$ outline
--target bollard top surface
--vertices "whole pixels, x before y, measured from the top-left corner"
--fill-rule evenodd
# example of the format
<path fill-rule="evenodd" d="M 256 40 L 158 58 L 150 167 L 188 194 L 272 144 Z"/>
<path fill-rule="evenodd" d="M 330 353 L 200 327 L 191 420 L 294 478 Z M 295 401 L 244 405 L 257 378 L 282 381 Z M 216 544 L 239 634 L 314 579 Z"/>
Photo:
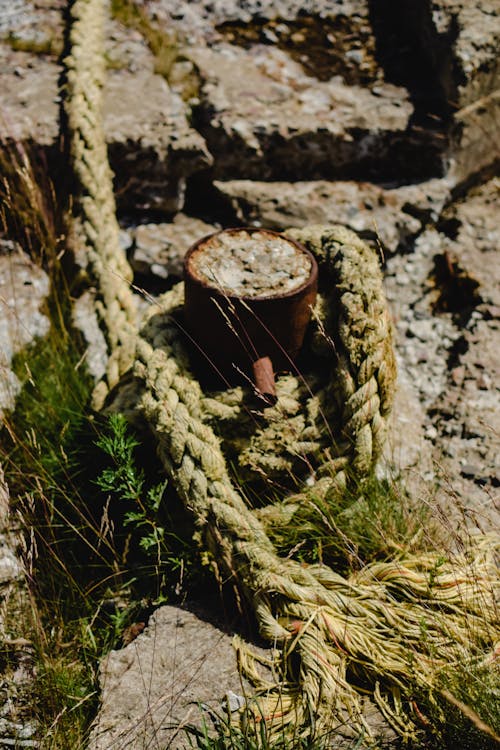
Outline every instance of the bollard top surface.
<path fill-rule="evenodd" d="M 238 228 L 221 231 L 199 240 L 188 252 L 185 259 L 185 273 L 202 285 L 213 289 L 224 295 L 246 299 L 264 299 L 284 297 L 297 292 L 307 286 L 316 272 L 316 265 L 313 256 L 297 242 L 270 230 L 251 228 Z"/>

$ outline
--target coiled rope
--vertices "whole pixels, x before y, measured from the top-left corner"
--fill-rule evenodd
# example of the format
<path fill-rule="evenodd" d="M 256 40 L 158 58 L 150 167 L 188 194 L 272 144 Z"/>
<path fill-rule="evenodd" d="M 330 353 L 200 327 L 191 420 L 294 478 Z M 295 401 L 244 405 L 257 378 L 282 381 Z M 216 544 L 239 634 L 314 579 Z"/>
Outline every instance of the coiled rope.
<path fill-rule="evenodd" d="M 225 577 L 233 580 L 254 611 L 262 636 L 279 649 L 274 665 L 276 679 L 263 679 L 247 649 L 239 643 L 241 665 L 258 687 L 254 714 L 281 728 L 291 722 L 305 733 L 329 728 L 335 720 L 370 738 L 372 730 L 365 717 L 365 699 L 370 698 L 399 735 L 410 736 L 414 728 L 407 698 L 417 690 L 430 691 L 440 671 L 472 653 L 478 657 L 493 644 L 498 624 L 493 596 L 498 587 L 491 546 L 481 544 L 473 557 L 464 555 L 445 565 L 434 556 L 421 556 L 399 562 L 372 564 L 346 579 L 324 565 L 305 565 L 279 556 L 267 530 L 279 524 L 293 523 L 345 490 L 351 476 L 365 476 L 373 466 L 382 449 L 395 383 L 395 371 L 391 332 L 377 257 L 355 234 L 342 227 L 315 227 L 289 232 L 316 255 L 326 290 L 318 304 L 310 354 L 320 366 L 315 373 L 278 379 L 278 404 L 258 417 L 249 407 L 249 390 L 237 387 L 218 394 L 205 394 L 191 371 L 180 324 L 184 287 L 180 283 L 150 308 L 139 332 L 136 328 L 130 269 L 119 246 L 114 200 L 101 119 L 104 0 L 76 0 L 72 8 L 71 53 L 66 62 L 68 82 L 65 100 L 74 170 L 80 184 L 71 229 L 72 244 L 86 255 L 88 276 L 96 288 L 96 308 L 110 348 L 107 375 L 94 394 L 95 407 L 106 406 L 142 418 L 148 425 L 169 479 L 196 522 L 200 543 L 210 552 Z M 227 456 L 252 477 L 279 479 L 309 473 L 309 483 L 281 502 L 251 511 L 227 467 Z"/>

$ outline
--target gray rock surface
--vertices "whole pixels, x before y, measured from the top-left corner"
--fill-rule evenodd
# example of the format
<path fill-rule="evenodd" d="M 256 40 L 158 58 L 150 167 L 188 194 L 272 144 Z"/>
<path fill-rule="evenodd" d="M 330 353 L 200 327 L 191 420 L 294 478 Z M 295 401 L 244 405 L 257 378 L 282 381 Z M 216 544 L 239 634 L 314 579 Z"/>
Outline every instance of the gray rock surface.
<path fill-rule="evenodd" d="M 413 108 L 406 90 L 388 83 L 380 83 L 372 88 L 347 84 L 340 75 L 323 82 L 305 74 L 301 66 L 283 50 L 258 44 L 246 49 L 222 42 L 215 47 L 192 49 L 189 54 L 199 69 L 201 78 L 200 103 L 196 109 L 195 120 L 214 157 L 214 176 L 219 179 L 251 178 L 260 179 L 376 178 L 382 180 L 426 177 L 441 172 L 439 146 L 430 132 L 412 130 L 410 124 Z M 235 78 L 234 69 L 240 72 Z"/>
<path fill-rule="evenodd" d="M 500 433 L 498 352 L 500 348 L 498 254 L 500 238 L 494 218 L 499 206 L 498 179 L 493 179 L 447 210 L 443 216 L 441 233 L 431 228 L 418 237 L 413 255 L 396 256 L 388 261 L 386 284 L 396 322 L 398 348 L 405 368 L 411 373 L 423 411 L 423 429 L 435 462 L 434 472 L 444 488 L 451 490 L 455 499 L 460 498 L 469 515 L 480 528 L 499 529 L 500 507 L 498 503 Z"/>
<path fill-rule="evenodd" d="M 0 142 L 19 141 L 45 148 L 53 147 L 57 136 L 58 108 L 58 95 L 57 80 L 59 73 L 57 66 L 48 58 L 35 55 L 31 52 L 15 51 L 5 44 L 0 44 L 0 86 L 2 93 L 2 117 L 0 121 Z"/>
<path fill-rule="evenodd" d="M 266 182 L 246 180 L 215 181 L 215 187 L 229 202 L 238 221 L 250 225 L 279 230 L 311 224 L 342 223 L 364 236 L 381 243 L 385 252 L 393 253 L 400 248 L 405 248 L 427 223 L 437 219 L 445 203 L 450 198 L 450 182 L 445 179 L 428 181 L 393 189 L 385 189 L 370 183 L 349 181 L 339 182 L 332 181 Z"/>
<path fill-rule="evenodd" d="M 200 724 L 201 714 L 199 703 L 205 704 L 220 712 L 222 702 L 230 691 L 238 695 L 245 693 L 238 672 L 235 653 L 231 644 L 231 637 L 188 610 L 170 606 L 163 606 L 154 612 L 146 629 L 131 643 L 120 651 L 112 651 L 100 666 L 101 709 L 92 729 L 88 750 L 144 750 L 153 746 L 179 748 L 190 747 L 180 727 L 187 723 Z"/>
<path fill-rule="evenodd" d="M 0 239 L 0 390 L 0 421 L 4 412 L 12 409 L 20 386 L 18 379 L 11 369 L 12 358 L 36 338 L 45 335 L 49 328 L 49 320 L 41 310 L 42 305 L 49 292 L 49 280 L 47 274 L 30 260 L 15 243 Z"/>
<path fill-rule="evenodd" d="M 173 92 L 163 77 L 155 73 L 155 60 L 141 35 L 113 21 L 109 23 L 107 36 L 109 69 L 104 92 L 104 122 L 111 166 L 116 175 L 115 188 L 119 207 L 124 210 L 143 210 L 173 213 L 182 208 L 186 180 L 193 173 L 208 166 L 211 161 L 203 139 L 188 123 L 186 107 L 179 95 Z M 61 6 L 27 2 L 23 6 L 20 21 L 25 20 L 22 50 L 18 49 L 9 25 L 0 31 L 0 87 L 2 91 L 2 117 L 0 121 L 0 143 L 19 140 L 38 148 L 48 149 L 49 160 L 57 166 L 57 142 L 59 130 L 59 78 L 62 72 L 53 52 L 40 54 L 49 37 L 40 37 L 41 30 L 49 28 L 55 14 L 58 21 L 54 21 L 55 34 L 61 27 Z"/>
<path fill-rule="evenodd" d="M 148 276 L 157 281 L 178 280 L 182 278 L 184 255 L 192 244 L 203 237 L 216 231 L 221 227 L 206 223 L 201 220 L 178 213 L 171 223 L 157 223 L 141 224 L 132 230 L 133 246 L 131 257 L 131 264 L 135 272 L 141 276 Z"/>
<path fill-rule="evenodd" d="M 485 0 L 472 4 L 464 0 L 404 0 L 396 5 L 391 0 L 338 2 L 331 0 L 311 0 L 305 4 L 278 0 L 217 2 L 156 0 L 148 5 L 151 18 L 163 28 L 175 28 L 181 42 L 186 41 L 184 53 L 200 61 L 202 85 L 198 127 L 205 136 L 216 161 L 216 176 L 228 178 L 260 178 L 286 179 L 289 158 L 297 168 L 292 177 L 344 177 L 387 179 L 393 166 L 395 179 L 438 176 L 449 167 L 458 184 L 499 159 L 499 67 L 500 19 L 496 0 Z M 224 70 L 224 56 L 230 55 L 243 72 L 229 88 Z M 400 99 L 400 128 L 393 129 L 396 119 L 387 116 L 396 97 Z M 314 90 L 301 108 L 300 93 L 307 88 L 304 73 L 316 80 L 308 85 Z M 255 70 L 259 57 L 277 58 L 270 70 Z M 244 147 L 251 171 L 243 172 L 235 154 Z M 390 160 L 385 159 L 384 130 L 391 122 Z M 330 110 L 337 129 L 323 122 L 329 93 L 332 97 Z M 307 124 L 308 105 L 315 116 L 320 111 L 316 129 Z M 370 121 L 370 138 L 363 137 L 363 112 Z M 347 101 L 341 84 L 360 87 L 352 90 L 353 99 Z M 410 99 L 413 106 L 408 112 L 407 129 L 403 125 L 405 104 Z M 348 149 L 349 139 L 360 144 L 361 154 Z M 230 103 L 234 116 L 227 113 L 223 103 Z M 277 93 L 279 82 L 285 105 Z M 259 148 L 265 156 L 269 157 L 259 160 Z M 302 148 L 308 157 L 299 159 Z"/>
<path fill-rule="evenodd" d="M 29 607 L 25 571 L 23 564 L 18 554 L 20 543 L 19 532 L 10 512 L 9 492 L 4 476 L 2 467 L 0 465 L 0 646 L 4 657 L 0 671 L 0 747 L 33 748 L 40 746 L 35 738 L 37 727 L 30 710 L 29 699 L 29 692 L 34 676 L 34 650 L 31 642 L 22 637 L 18 638 L 17 618 L 24 620 Z"/>
<path fill-rule="evenodd" d="M 144 69 L 133 72 L 129 70 L 110 71 L 104 93 L 104 119 L 110 162 L 115 175 L 115 189 L 119 206 L 122 210 L 175 212 L 183 208 L 186 179 L 195 172 L 209 165 L 211 161 L 202 138 L 188 123 L 184 104 L 179 95 L 172 92 L 163 77 Z"/>
<path fill-rule="evenodd" d="M 66 4 L 65 0 L 0 0 L 0 37 L 10 36 L 14 41 L 32 43 L 36 43 L 42 48 L 49 46 L 52 41 L 57 39 L 61 44 L 63 34 L 62 11 Z"/>

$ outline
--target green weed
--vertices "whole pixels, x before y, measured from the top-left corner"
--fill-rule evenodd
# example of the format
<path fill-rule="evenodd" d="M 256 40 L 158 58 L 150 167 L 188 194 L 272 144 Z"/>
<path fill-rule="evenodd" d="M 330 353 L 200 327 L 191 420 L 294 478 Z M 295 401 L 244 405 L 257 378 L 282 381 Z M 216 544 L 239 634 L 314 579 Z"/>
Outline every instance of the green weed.
<path fill-rule="evenodd" d="M 250 722 L 242 728 L 234 725 L 230 715 L 210 712 L 210 725 L 206 710 L 202 712 L 200 725 L 191 724 L 184 726 L 182 730 L 190 747 L 199 750 L 327 750 L 339 745 L 339 740 L 334 731 L 326 732 L 314 737 L 306 737 L 284 730 L 282 734 L 275 732 L 271 735 L 265 721 L 256 721 Z M 350 740 L 344 739 L 341 746 L 344 750 L 363 750 L 367 747 L 363 737 Z M 371 746 L 372 750 L 383 747 L 378 741 L 372 741 Z"/>
<path fill-rule="evenodd" d="M 434 728 L 433 745 L 437 750 L 446 750 L 460 747 L 461 750 L 493 750 L 500 746 L 500 670 L 492 664 L 481 664 L 465 661 L 461 664 L 456 665 L 442 676 L 440 688 L 435 693 L 435 702 L 429 706 L 429 714 Z"/>

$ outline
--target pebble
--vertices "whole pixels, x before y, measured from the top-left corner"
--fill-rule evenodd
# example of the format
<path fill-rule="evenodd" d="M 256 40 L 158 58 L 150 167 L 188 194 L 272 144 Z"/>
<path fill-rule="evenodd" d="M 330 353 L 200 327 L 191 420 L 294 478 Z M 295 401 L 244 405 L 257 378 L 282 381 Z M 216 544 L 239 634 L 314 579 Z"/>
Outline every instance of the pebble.
<path fill-rule="evenodd" d="M 230 713 L 234 713 L 244 707 L 246 703 L 246 699 L 241 695 L 239 695 L 230 690 L 228 690 L 226 695 L 226 699 L 225 703 Z"/>
<path fill-rule="evenodd" d="M 425 432 L 425 436 L 429 439 L 434 441 L 438 436 L 438 432 L 435 426 L 431 425 L 426 428 Z"/>
<path fill-rule="evenodd" d="M 489 390 L 491 386 L 491 379 L 486 373 L 482 373 L 477 379 L 476 381 L 477 387 L 481 390 Z"/>

